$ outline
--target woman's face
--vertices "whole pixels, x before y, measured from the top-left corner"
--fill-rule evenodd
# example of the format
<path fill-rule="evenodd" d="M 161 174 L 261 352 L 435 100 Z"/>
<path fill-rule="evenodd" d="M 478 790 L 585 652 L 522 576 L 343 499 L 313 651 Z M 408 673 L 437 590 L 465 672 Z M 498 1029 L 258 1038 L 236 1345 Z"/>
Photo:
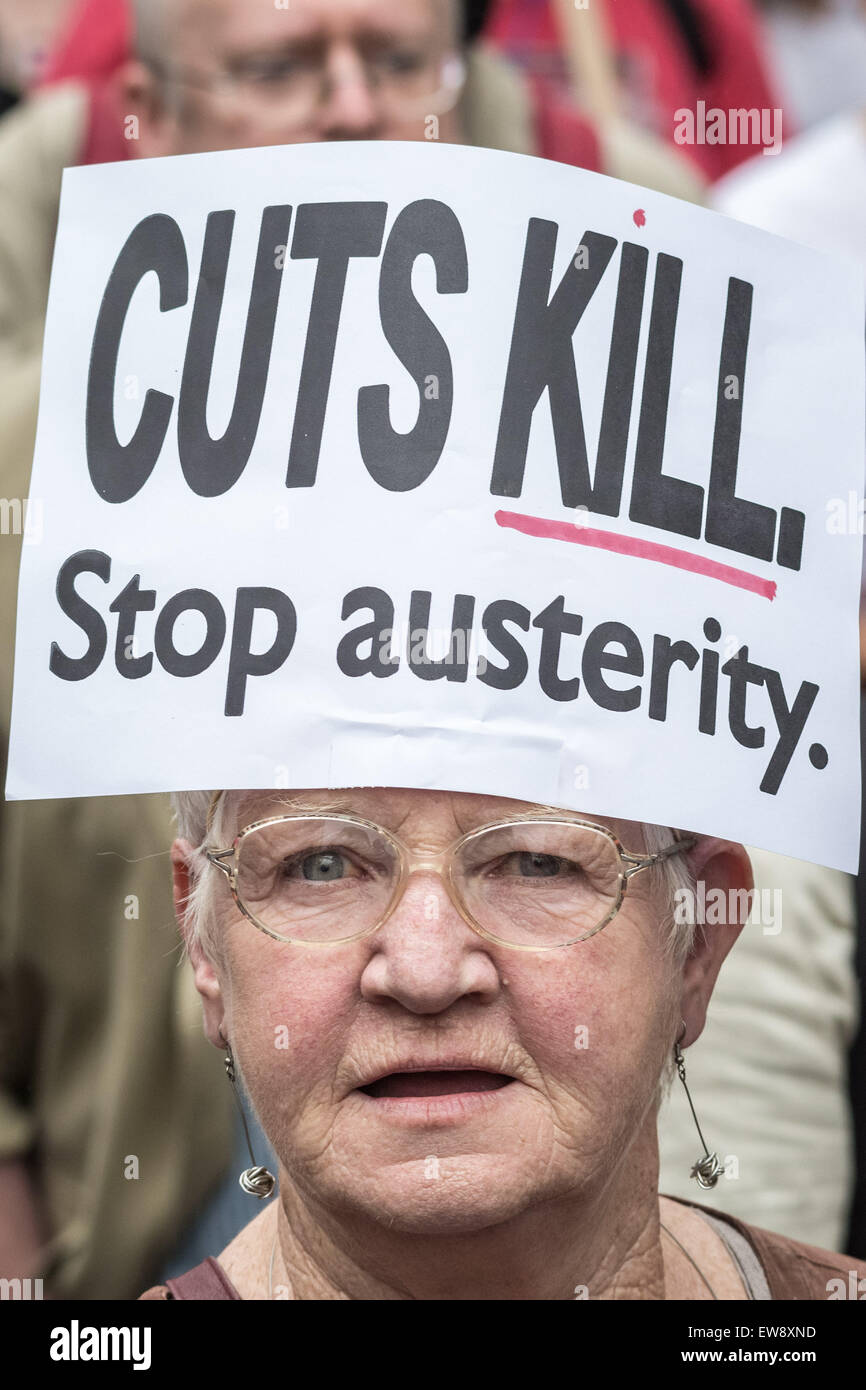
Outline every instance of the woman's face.
<path fill-rule="evenodd" d="M 211 1040 L 228 1037 L 261 1123 L 298 1190 L 342 1216 L 364 1216 L 402 1231 L 463 1232 L 501 1222 L 542 1201 L 574 1191 L 598 1194 L 637 1145 L 653 1155 L 658 1081 L 676 1035 L 682 1011 L 682 976 L 663 951 L 664 890 L 657 869 L 635 876 L 617 916 L 603 931 L 581 943 L 542 953 L 513 950 L 489 942 L 466 926 L 435 873 L 414 874 L 398 907 L 377 933 L 357 941 L 314 948 L 272 940 L 240 915 L 221 876 L 212 884 L 221 962 L 196 966 Z M 419 852 L 437 854 L 474 827 L 533 806 L 481 795 L 399 789 L 360 789 L 345 793 L 345 809 L 379 823 Z M 239 808 L 238 827 L 281 811 L 274 794 L 234 794 L 229 809 Z M 637 824 L 604 820 L 631 851 L 644 850 Z M 303 801 L 311 807 L 334 801 L 334 792 L 308 792 Z"/>

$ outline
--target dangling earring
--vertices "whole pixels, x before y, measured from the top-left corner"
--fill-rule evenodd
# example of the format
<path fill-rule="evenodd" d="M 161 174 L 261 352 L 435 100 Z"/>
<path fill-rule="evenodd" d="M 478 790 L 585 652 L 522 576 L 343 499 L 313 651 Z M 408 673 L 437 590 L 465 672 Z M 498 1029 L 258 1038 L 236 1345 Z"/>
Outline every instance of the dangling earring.
<path fill-rule="evenodd" d="M 255 1164 L 246 1117 L 237 1092 L 234 1061 L 230 1045 L 220 1033 L 221 1040 L 226 1049 L 226 1055 L 224 1061 L 226 1074 L 232 1086 L 233 1093 L 242 1122 L 247 1146 L 250 1156 L 252 1166 L 240 1174 L 239 1183 L 244 1192 L 260 1199 L 265 1199 L 271 1196 L 274 1190 L 276 1181 L 274 1176 L 266 1167 Z"/>
<path fill-rule="evenodd" d="M 680 1043 L 687 1030 L 686 1022 L 682 1021 L 681 1031 L 674 1045 L 674 1058 L 679 1078 L 685 1090 L 691 1111 L 704 1151 L 704 1157 L 698 1160 L 691 1169 L 690 1176 L 696 1179 L 702 1189 L 713 1189 L 724 1169 L 715 1152 L 710 1153 L 699 1124 L 686 1080 L 685 1063 Z"/>

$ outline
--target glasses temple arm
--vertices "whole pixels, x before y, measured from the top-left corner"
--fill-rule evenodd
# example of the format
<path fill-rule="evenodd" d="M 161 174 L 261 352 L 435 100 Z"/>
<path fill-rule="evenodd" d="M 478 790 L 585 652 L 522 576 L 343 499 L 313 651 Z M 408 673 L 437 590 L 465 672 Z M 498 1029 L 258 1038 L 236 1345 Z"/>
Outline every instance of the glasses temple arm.
<path fill-rule="evenodd" d="M 631 854 L 624 851 L 623 856 L 629 866 L 626 871 L 626 877 L 630 877 L 638 871 L 652 866 L 670 857 L 676 853 L 686 851 L 697 846 L 698 840 L 694 837 L 686 837 L 682 839 L 673 841 L 668 845 L 651 854 L 643 855 Z"/>
<path fill-rule="evenodd" d="M 646 857 L 646 863 L 652 864 L 668 858 L 676 853 L 686 851 L 695 847 L 698 842 L 695 837 L 687 836 L 682 839 L 673 841 L 668 845 Z"/>

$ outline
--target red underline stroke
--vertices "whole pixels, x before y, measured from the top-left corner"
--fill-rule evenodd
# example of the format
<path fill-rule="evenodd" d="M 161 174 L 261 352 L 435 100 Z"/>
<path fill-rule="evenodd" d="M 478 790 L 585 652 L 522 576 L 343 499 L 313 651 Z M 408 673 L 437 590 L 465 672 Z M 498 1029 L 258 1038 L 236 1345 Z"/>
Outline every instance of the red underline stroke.
<path fill-rule="evenodd" d="M 496 524 L 536 537 L 555 539 L 584 545 L 665 564 L 683 570 L 694 572 L 755 593 L 771 601 L 776 597 L 777 582 L 763 579 L 746 571 L 707 558 L 654 542 L 565 522 L 549 520 L 500 510 L 495 513 Z"/>

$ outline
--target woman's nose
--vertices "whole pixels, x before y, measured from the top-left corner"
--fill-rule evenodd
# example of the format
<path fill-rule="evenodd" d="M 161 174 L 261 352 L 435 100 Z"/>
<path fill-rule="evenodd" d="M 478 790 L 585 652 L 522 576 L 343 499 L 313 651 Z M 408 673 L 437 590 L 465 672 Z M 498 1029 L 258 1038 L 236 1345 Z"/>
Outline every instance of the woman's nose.
<path fill-rule="evenodd" d="M 500 972 L 486 942 L 470 930 L 450 899 L 440 878 L 434 873 L 416 872 L 411 876 L 403 898 L 382 928 L 371 939 L 372 953 L 359 982 L 363 997 L 372 1002 L 392 998 L 413 1014 L 441 1014 L 460 999 L 472 997 L 477 1002 L 492 1002 L 501 988 Z"/>

